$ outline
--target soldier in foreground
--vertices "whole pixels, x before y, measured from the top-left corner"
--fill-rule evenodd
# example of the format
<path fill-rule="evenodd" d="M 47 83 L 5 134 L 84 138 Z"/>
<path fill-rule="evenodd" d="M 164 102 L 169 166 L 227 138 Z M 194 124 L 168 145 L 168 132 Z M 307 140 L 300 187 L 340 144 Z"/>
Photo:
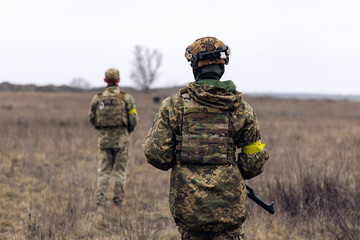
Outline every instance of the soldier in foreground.
<path fill-rule="evenodd" d="M 243 223 L 246 218 L 249 209 L 244 179 L 249 179 L 258 175 L 263 172 L 265 162 L 269 157 L 260 139 L 259 125 L 254 111 L 248 103 L 244 101 L 241 93 L 237 91 L 235 84 L 231 81 L 219 81 L 224 72 L 224 65 L 229 62 L 230 49 L 221 41 L 214 37 L 205 37 L 197 40 L 186 48 L 185 56 L 191 63 L 195 81 L 190 83 L 177 94 L 166 98 L 163 102 L 145 141 L 143 147 L 148 163 L 161 170 L 167 170 L 172 168 L 170 183 L 169 203 L 171 212 L 183 239 L 243 239 L 244 235 Z M 237 160 L 235 156 L 236 148 L 242 148 Z"/>
<path fill-rule="evenodd" d="M 114 206 L 119 209 L 123 200 L 126 178 L 126 170 L 128 158 L 129 134 L 135 129 L 138 119 L 134 100 L 131 95 L 120 90 L 118 86 L 120 79 L 118 69 L 111 68 L 106 71 L 104 80 L 107 84 L 105 91 L 97 94 L 93 97 L 89 111 L 88 116 L 90 122 L 98 131 L 98 139 L 99 155 L 98 170 L 97 189 L 96 194 L 98 209 L 102 211 L 106 201 L 106 193 L 108 186 L 111 173 L 113 170 L 115 178 L 115 183 L 113 199 Z"/>

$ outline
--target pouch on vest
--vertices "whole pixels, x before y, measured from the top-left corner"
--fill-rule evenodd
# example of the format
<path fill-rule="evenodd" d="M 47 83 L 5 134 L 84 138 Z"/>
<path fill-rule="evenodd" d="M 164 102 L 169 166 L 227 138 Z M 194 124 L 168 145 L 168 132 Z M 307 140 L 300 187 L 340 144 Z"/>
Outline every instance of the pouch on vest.
<path fill-rule="evenodd" d="M 229 112 L 224 110 L 198 104 L 186 93 L 181 96 L 183 96 L 184 109 L 183 116 L 182 136 L 179 137 L 178 145 L 176 147 L 177 153 L 177 157 L 182 163 L 203 164 L 226 164 L 230 163 L 234 156 L 234 144 L 232 139 L 229 135 Z"/>
<path fill-rule="evenodd" d="M 108 89 L 104 91 L 105 92 L 99 94 L 99 102 L 100 102 L 96 112 L 97 127 L 118 127 L 122 126 L 123 115 L 125 111 L 125 104 L 122 98 L 123 98 L 122 94 L 114 91 L 110 89 Z"/>

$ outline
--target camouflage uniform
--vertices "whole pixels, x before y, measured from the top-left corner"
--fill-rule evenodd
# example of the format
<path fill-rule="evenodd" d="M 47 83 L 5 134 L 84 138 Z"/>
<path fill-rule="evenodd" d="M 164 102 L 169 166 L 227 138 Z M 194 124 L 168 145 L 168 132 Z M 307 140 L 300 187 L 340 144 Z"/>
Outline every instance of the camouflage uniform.
<path fill-rule="evenodd" d="M 105 194 L 108 187 L 111 172 L 114 172 L 115 179 L 115 183 L 113 200 L 114 204 L 118 205 L 122 202 L 124 195 L 124 191 L 126 179 L 126 170 L 128 159 L 129 135 L 134 129 L 138 121 L 138 117 L 136 112 L 134 100 L 130 94 L 120 91 L 119 86 L 108 86 L 104 92 L 95 95 L 92 100 L 88 116 L 90 122 L 98 131 L 98 139 L 99 155 L 98 170 L 97 189 L 96 196 L 98 205 L 104 205 L 106 200 Z M 101 108 L 101 99 L 105 97 L 110 92 L 117 94 L 121 97 L 123 109 L 120 114 L 121 123 L 119 126 L 111 127 L 103 127 L 99 126 L 97 116 L 99 108 Z"/>
<path fill-rule="evenodd" d="M 243 100 L 242 94 L 236 91 L 236 87 L 232 81 L 221 81 L 208 79 L 190 83 L 178 93 L 164 100 L 156 117 L 143 146 L 148 163 L 159 169 L 166 170 L 172 168 L 170 183 L 169 203 L 171 212 L 183 239 L 242 239 L 244 232 L 242 224 L 245 220 L 248 212 L 248 203 L 244 179 L 249 179 L 261 173 L 268 156 L 267 152 L 264 147 L 252 152 L 240 152 L 238 160 L 234 159 L 236 147 L 244 149 L 260 141 L 260 135 L 258 123 L 255 113 L 249 104 Z M 196 150 L 197 146 L 193 146 L 191 154 L 186 155 L 186 149 L 184 145 L 184 106 L 187 97 L 200 107 L 205 106 L 229 113 L 228 128 L 228 133 L 224 134 L 216 126 L 210 131 L 212 135 L 205 137 L 210 139 L 222 137 L 231 139 L 231 143 L 223 145 L 226 149 L 223 161 L 219 159 L 214 162 L 207 162 L 217 158 L 212 156 L 210 160 L 206 159 L 206 154 L 217 156 L 212 150 L 215 146 L 208 147 L 200 146 L 200 150 Z M 192 160 L 197 153 L 206 153 L 196 163 L 184 162 L 184 158 Z M 192 140 L 187 143 L 191 148 Z M 224 123 L 222 119 L 220 123 Z"/>

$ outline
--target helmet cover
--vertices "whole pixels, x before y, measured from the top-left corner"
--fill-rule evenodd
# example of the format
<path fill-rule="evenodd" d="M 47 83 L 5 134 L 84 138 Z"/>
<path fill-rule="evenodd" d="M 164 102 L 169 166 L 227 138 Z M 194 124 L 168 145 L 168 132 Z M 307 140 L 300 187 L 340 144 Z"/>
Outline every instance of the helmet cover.
<path fill-rule="evenodd" d="M 230 52 L 230 48 L 221 41 L 215 37 L 204 37 L 198 39 L 193 43 L 186 48 L 185 55 L 186 59 L 191 62 L 191 66 L 194 68 L 199 67 L 203 67 L 207 65 L 214 64 L 228 64 Z"/>
<path fill-rule="evenodd" d="M 108 80 L 115 80 L 119 79 L 119 70 L 115 68 L 112 68 L 108 69 L 105 73 L 105 79 Z"/>

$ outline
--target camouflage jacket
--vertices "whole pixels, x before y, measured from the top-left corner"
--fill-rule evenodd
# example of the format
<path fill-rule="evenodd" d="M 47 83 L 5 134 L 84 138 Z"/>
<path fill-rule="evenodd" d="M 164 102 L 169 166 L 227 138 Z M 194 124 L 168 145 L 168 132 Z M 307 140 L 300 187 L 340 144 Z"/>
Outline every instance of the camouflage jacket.
<path fill-rule="evenodd" d="M 121 92 L 123 95 L 123 100 L 125 104 L 124 115 L 122 122 L 122 126 L 118 127 L 108 128 L 100 128 L 97 126 L 96 113 L 97 110 L 100 106 L 99 96 L 102 94 L 106 94 L 106 90 L 102 93 L 99 93 L 94 96 L 91 102 L 88 114 L 88 118 L 90 122 L 98 131 L 98 144 L 99 148 L 103 149 L 110 148 L 119 148 L 121 147 L 130 140 L 128 138 L 130 133 L 134 130 L 137 124 L 138 120 L 138 116 L 136 111 L 135 104 L 133 97 L 129 93 Z M 105 89 L 119 93 L 120 93 L 120 89 L 118 86 L 109 86 Z"/>
<path fill-rule="evenodd" d="M 260 138 L 258 122 L 255 113 L 248 103 L 244 101 L 241 93 L 236 91 L 232 81 L 221 82 L 216 80 L 204 80 L 190 83 L 176 95 L 171 96 L 164 100 L 156 117 L 148 136 L 142 146 L 148 162 L 157 168 L 164 170 L 172 169 L 170 183 L 169 203 L 171 212 L 177 225 L 183 229 L 193 231 L 222 231 L 237 228 L 246 218 L 248 207 L 244 178 L 251 178 L 263 172 L 263 166 L 268 158 L 266 149 L 259 152 L 250 154 L 241 154 L 239 161 L 234 159 L 230 164 L 220 165 L 208 165 L 184 164 L 176 160 L 176 152 L 177 136 L 181 135 L 183 104 L 182 94 L 186 92 L 198 103 L 204 105 L 225 110 L 230 112 L 229 132 L 235 143 L 233 150 L 235 154 L 235 146 L 239 148 L 257 142 Z"/>

